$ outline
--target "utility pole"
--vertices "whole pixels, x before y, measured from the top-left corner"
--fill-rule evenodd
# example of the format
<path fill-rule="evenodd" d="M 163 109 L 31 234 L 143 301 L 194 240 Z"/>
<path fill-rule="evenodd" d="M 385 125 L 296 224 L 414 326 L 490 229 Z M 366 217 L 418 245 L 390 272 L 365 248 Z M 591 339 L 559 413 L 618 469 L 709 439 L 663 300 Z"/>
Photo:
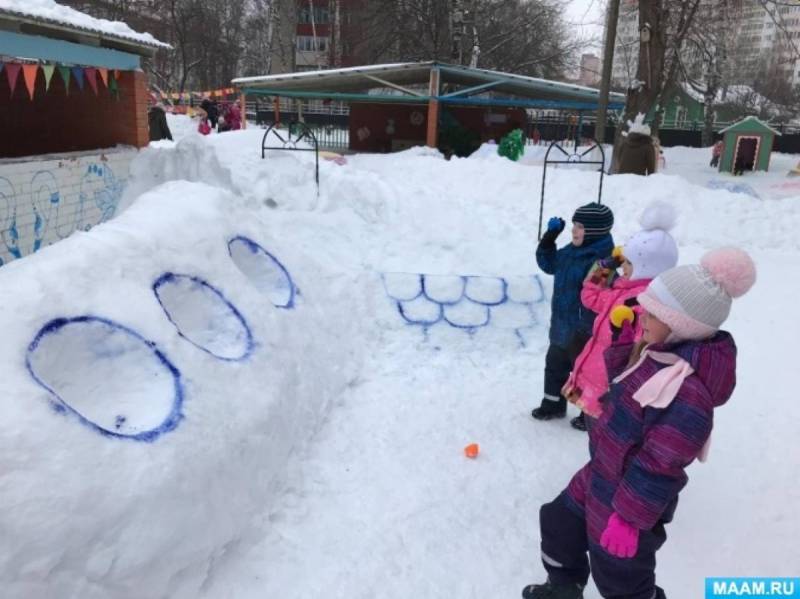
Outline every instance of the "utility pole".
<path fill-rule="evenodd" d="M 605 139 L 606 115 L 607 111 L 611 78 L 617 26 L 619 14 L 620 0 L 609 0 L 607 12 L 607 17 L 605 43 L 602 67 L 602 72 L 595 129 L 595 139 L 602 144 Z"/>

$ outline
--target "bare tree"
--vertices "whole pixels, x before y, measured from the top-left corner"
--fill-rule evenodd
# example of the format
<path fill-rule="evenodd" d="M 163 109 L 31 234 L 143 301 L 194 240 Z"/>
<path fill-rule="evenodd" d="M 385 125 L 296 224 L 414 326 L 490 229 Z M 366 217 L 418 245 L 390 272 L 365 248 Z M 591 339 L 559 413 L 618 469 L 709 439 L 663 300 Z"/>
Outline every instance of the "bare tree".
<path fill-rule="evenodd" d="M 730 59 L 734 53 L 734 48 L 737 37 L 736 33 L 742 26 L 743 0 L 706 0 L 700 10 L 699 16 L 690 27 L 686 39 L 685 51 L 677 56 L 680 67 L 680 79 L 686 83 L 691 90 L 702 95 L 705 108 L 702 141 L 704 146 L 712 145 L 715 113 L 724 95 L 722 91 L 731 81 L 732 65 Z"/>
<path fill-rule="evenodd" d="M 654 116 L 650 126 L 653 136 L 657 135 L 663 108 L 663 100 L 673 92 L 680 73 L 681 57 L 686 39 L 696 15 L 701 0 L 639 0 L 639 22 L 640 36 L 637 75 L 628 87 L 623 122 L 633 121 L 637 114 L 647 115 L 653 112 Z M 622 127 L 617 127 L 614 156 L 617 157 L 622 137 Z"/>

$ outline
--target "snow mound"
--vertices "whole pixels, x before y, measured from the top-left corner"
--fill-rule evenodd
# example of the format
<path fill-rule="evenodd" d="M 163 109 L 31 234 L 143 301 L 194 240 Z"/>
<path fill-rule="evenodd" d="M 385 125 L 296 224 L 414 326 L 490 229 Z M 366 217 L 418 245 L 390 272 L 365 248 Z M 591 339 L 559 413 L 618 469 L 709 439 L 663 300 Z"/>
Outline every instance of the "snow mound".
<path fill-rule="evenodd" d="M 357 276 L 328 271 L 307 253 L 275 239 L 276 226 L 247 208 L 242 199 L 200 183 L 172 182 L 153 189 L 117 218 L 0 269 L 0 284 L 5 308 L 20 317 L 6 321 L 0 358 L 3 364 L 0 431 L 3 511 L 0 515 L 0 582 L 4 597 L 80 596 L 85 598 L 196 597 L 229 550 L 250 543 L 255 525 L 283 490 L 289 456 L 301 450 L 326 416 L 331 403 L 359 371 L 364 351 L 357 313 L 366 311 L 349 291 L 361 284 Z M 276 309 L 231 259 L 227 242 L 239 236 L 254 240 L 288 265 L 303 264 L 304 304 L 293 310 Z"/>

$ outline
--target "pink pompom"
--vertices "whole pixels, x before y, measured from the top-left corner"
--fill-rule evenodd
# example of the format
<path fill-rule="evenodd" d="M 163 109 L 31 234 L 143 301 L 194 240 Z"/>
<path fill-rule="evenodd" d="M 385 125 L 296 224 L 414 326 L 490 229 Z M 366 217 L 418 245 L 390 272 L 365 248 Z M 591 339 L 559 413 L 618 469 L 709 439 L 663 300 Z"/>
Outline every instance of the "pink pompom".
<path fill-rule="evenodd" d="M 729 247 L 713 250 L 705 254 L 700 262 L 702 267 L 709 272 L 711 278 L 725 290 L 727 294 L 734 298 L 744 295 L 753 285 L 756 279 L 756 270 L 754 262 L 748 254 L 739 248 Z"/>

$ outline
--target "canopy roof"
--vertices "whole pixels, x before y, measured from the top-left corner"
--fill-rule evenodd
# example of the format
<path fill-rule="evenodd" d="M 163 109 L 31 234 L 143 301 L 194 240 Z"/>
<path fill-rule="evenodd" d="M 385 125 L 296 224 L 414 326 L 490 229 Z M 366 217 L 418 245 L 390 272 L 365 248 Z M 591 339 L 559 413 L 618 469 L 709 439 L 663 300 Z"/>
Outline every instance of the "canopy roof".
<path fill-rule="evenodd" d="M 499 105 L 529 107 L 595 109 L 600 95 L 597 89 L 515 74 L 429 61 L 425 62 L 397 63 L 241 78 L 234 79 L 233 84 L 241 88 L 244 93 L 303 98 L 328 98 L 354 101 L 413 102 L 424 103 L 433 98 L 445 103 L 483 105 Z M 429 96 L 428 87 L 433 70 L 439 73 L 440 88 L 437 95 Z M 619 109 L 624 106 L 625 96 L 612 92 L 609 96 L 609 109 Z M 493 97 L 474 97 L 485 92 L 494 92 Z M 498 93 L 514 97 L 497 97 Z"/>

